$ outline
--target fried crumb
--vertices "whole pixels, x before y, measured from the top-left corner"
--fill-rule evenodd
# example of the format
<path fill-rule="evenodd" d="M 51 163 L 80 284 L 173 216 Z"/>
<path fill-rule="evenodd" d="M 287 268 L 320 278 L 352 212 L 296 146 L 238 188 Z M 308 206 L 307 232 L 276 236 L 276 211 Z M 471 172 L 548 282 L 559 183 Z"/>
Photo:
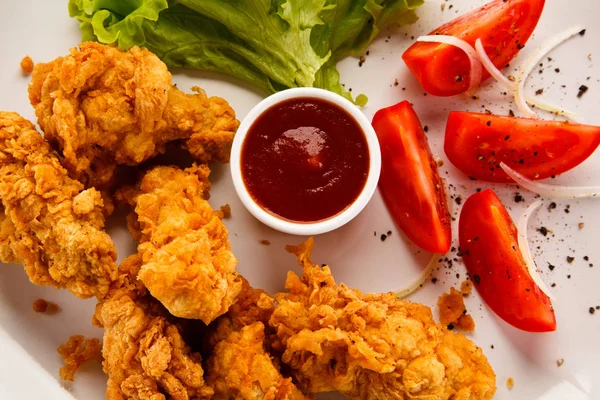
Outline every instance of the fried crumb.
<path fill-rule="evenodd" d="M 514 379 L 511 377 L 509 377 L 506 382 L 506 385 L 509 390 L 513 390 L 512 389 L 514 386 Z"/>
<path fill-rule="evenodd" d="M 47 301 L 43 299 L 38 299 L 33 303 L 32 307 L 34 312 L 39 313 L 43 313 L 50 314 L 50 315 L 58 313 L 60 309 L 57 304 L 50 302 Z"/>
<path fill-rule="evenodd" d="M 472 283 L 471 281 L 467 279 L 461 283 L 461 288 L 460 290 L 463 295 L 466 296 L 470 294 L 472 290 Z"/>
<path fill-rule="evenodd" d="M 564 361 L 564 359 L 558 359 L 557 362 L 557 366 L 559 367 L 563 365 Z"/>
<path fill-rule="evenodd" d="M 69 381 L 74 381 L 74 375 L 81 366 L 88 361 L 93 360 L 101 361 L 102 359 L 101 351 L 102 347 L 100 340 L 96 338 L 87 339 L 81 335 L 72 335 L 66 343 L 58 347 L 57 351 L 63 358 L 65 365 L 59 369 L 59 373 L 62 380 Z"/>
<path fill-rule="evenodd" d="M 449 293 L 444 293 L 438 298 L 439 318 L 442 325 L 452 326 L 454 328 L 471 332 L 476 328 L 473 320 L 466 312 L 466 308 L 463 297 L 463 293 L 451 287 Z"/>
<path fill-rule="evenodd" d="M 229 204 L 224 204 L 226 205 L 221 206 L 218 211 L 216 211 L 217 216 L 221 219 L 226 219 L 231 218 L 231 208 Z"/>
<path fill-rule="evenodd" d="M 33 71 L 34 67 L 34 63 L 31 57 L 30 56 L 26 56 L 21 60 L 20 65 L 21 68 L 24 73 L 29 74 Z"/>
<path fill-rule="evenodd" d="M 458 319 L 456 324 L 454 325 L 460 330 L 466 332 L 474 332 L 475 328 L 475 324 L 473 319 L 470 315 L 466 314 L 462 314 Z"/>
<path fill-rule="evenodd" d="M 263 245 L 268 246 L 271 244 L 269 240 L 260 240 L 259 243 Z"/>
<path fill-rule="evenodd" d="M 583 229 L 585 225 L 583 222 L 581 222 L 578 224 L 578 228 L 580 229 Z"/>

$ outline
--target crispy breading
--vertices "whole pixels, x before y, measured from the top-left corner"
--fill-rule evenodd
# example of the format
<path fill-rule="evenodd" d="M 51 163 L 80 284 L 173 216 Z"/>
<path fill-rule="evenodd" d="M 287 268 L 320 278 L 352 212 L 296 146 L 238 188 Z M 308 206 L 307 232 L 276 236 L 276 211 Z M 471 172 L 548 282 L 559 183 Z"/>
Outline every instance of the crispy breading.
<path fill-rule="evenodd" d="M 446 325 L 456 322 L 460 316 L 467 312 L 462 293 L 451 286 L 449 293 L 444 293 L 439 297 L 437 302 L 439 309 L 439 318 L 441 324 Z"/>
<path fill-rule="evenodd" d="M 211 326 L 212 330 L 206 337 L 207 347 L 212 355 L 207 361 L 206 374 L 207 383 L 214 388 L 215 394 L 214 399 L 274 400 L 311 399 L 312 397 L 303 394 L 292 382 L 291 378 L 281 375 L 279 364 L 269 352 L 273 331 L 267 324 L 275 308 L 274 299 L 262 290 L 252 288 L 244 278 L 243 288 L 236 302 L 225 315 L 221 317 Z"/>
<path fill-rule="evenodd" d="M 475 328 L 475 323 L 471 316 L 467 314 L 466 307 L 464 301 L 464 295 L 462 291 L 464 288 L 464 283 L 469 281 L 465 281 L 461 287 L 461 291 L 456 290 L 455 288 L 451 287 L 449 293 L 444 293 L 439 297 L 437 302 L 439 310 L 439 315 L 440 323 L 452 328 L 456 327 L 457 329 L 468 332 L 473 332 Z"/>
<path fill-rule="evenodd" d="M 135 217 L 128 219 L 133 234 L 141 240 L 137 250 L 144 261 L 138 276 L 153 296 L 161 302 L 174 316 L 192 319 L 200 319 L 207 324 L 226 312 L 234 302 L 241 289 L 242 281 L 236 270 L 237 261 L 230 249 L 227 228 L 206 200 L 210 185 L 208 181 L 209 169 L 205 166 L 194 166 L 184 170 L 174 167 L 161 166 L 150 170 L 144 177 L 134 195 L 128 194 L 121 197 L 129 200 L 134 208 Z"/>
<path fill-rule="evenodd" d="M 93 296 L 101 297 L 107 293 L 110 284 L 117 276 L 115 247 L 109 235 L 104 231 L 103 201 L 99 192 L 94 189 L 83 190 L 83 184 L 70 178 L 56 156 L 52 154 L 48 145 L 30 122 L 15 113 L 0 112 L 0 196 L 6 217 L 1 224 L 1 255 L 4 262 L 21 261 L 31 281 L 39 285 L 49 285 L 59 288 L 66 288 L 78 297 L 85 298 Z M 7 250 L 7 246 L 12 251 L 12 255 Z"/>
<path fill-rule="evenodd" d="M 34 63 L 31 57 L 30 56 L 26 56 L 21 60 L 20 64 L 21 70 L 22 70 L 24 74 L 29 74 L 33 71 L 34 67 Z"/>
<path fill-rule="evenodd" d="M 275 295 L 277 307 L 269 323 L 277 330 L 278 344 L 283 352 L 282 361 L 291 367 L 294 376 L 302 386 L 314 392 L 339 391 L 349 398 L 362 400 L 419 398 L 426 399 L 491 399 L 495 392 L 495 374 L 481 350 L 465 337 L 448 331 L 446 327 L 436 324 L 428 307 L 398 299 L 393 293 L 381 294 L 365 294 L 335 282 L 328 267 L 320 267 L 309 260 L 313 242 L 311 237 L 304 245 L 288 248 L 296 254 L 304 270 L 303 279 L 290 271 L 286 284 L 289 292 Z"/>
<path fill-rule="evenodd" d="M 200 355 L 191 351 L 182 338 L 179 322 L 184 323 L 174 318 L 155 300 L 149 295 L 144 287 L 136 278 L 143 261 L 137 254 L 127 258 L 119 268 L 120 277 L 113 285 L 106 299 L 97 305 L 95 315 L 95 324 L 105 329 L 102 353 L 104 357 L 103 369 L 109 377 L 106 394 L 107 400 L 166 400 L 210 399 L 212 395 L 212 389 L 206 385 L 204 381 Z"/>
<path fill-rule="evenodd" d="M 60 57 L 49 63 L 36 65 L 29 88 L 29 99 L 35 110 L 39 124 L 48 140 L 59 149 L 64 157 L 63 163 L 73 177 L 89 186 L 106 187 L 113 181 L 116 165 L 137 165 L 150 158 L 165 151 L 165 144 L 176 140 L 185 142 L 185 146 L 198 162 L 228 162 L 233 136 L 239 124 L 228 102 L 216 97 L 208 98 L 202 90 L 194 87 L 195 94 L 184 94 L 172 84 L 171 75 L 163 62 L 149 51 L 135 47 L 127 51 L 97 43 L 87 42 L 71 50 L 68 56 Z"/>
<path fill-rule="evenodd" d="M 59 371 L 60 379 L 73 382 L 75 374 L 83 364 L 91 360 L 96 360 L 100 361 L 102 359 L 101 350 L 102 346 L 99 339 L 95 338 L 86 339 L 83 335 L 72 335 L 65 344 L 59 346 L 57 350 L 63 359 L 65 364 Z"/>

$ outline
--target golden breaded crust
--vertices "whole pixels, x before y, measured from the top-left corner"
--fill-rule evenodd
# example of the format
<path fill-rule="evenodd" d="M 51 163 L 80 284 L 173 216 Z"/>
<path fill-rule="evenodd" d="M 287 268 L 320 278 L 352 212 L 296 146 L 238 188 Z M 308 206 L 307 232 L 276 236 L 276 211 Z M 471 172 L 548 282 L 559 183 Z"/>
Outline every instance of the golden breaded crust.
<path fill-rule="evenodd" d="M 0 231 L 2 260 L 6 262 L 22 262 L 31 281 L 37 284 L 66 288 L 78 297 L 85 298 L 93 296 L 101 297 L 106 294 L 111 283 L 117 276 L 115 247 L 110 237 L 104 230 L 103 201 L 100 192 L 94 189 L 83 190 L 83 185 L 69 176 L 47 144 L 31 123 L 15 113 L 0 112 L 0 196 L 5 214 Z"/>
<path fill-rule="evenodd" d="M 428 399 L 491 399 L 495 392 L 495 375 L 481 350 L 463 336 L 450 332 L 443 326 L 436 324 L 428 307 L 399 299 L 393 294 L 366 294 L 335 283 L 328 267 L 320 267 L 310 261 L 310 253 L 313 243 L 311 238 L 305 245 L 288 248 L 297 255 L 305 271 L 302 279 L 290 271 L 286 284 L 289 293 L 276 294 L 277 307 L 269 323 L 276 330 L 280 348 L 283 352 L 282 361 L 288 365 L 301 385 L 314 392 L 339 391 L 349 398 L 362 400 L 419 398 Z"/>

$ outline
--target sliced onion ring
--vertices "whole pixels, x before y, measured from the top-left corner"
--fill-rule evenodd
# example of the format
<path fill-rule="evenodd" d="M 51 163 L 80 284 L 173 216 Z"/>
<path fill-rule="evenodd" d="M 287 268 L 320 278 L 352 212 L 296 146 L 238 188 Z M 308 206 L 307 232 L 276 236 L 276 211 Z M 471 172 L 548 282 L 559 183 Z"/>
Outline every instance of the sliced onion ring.
<path fill-rule="evenodd" d="M 433 254 L 430 260 L 425 269 L 417 280 L 413 284 L 406 288 L 396 292 L 396 298 L 403 299 L 415 292 L 423 286 L 423 285 L 431 275 L 435 266 L 438 264 L 441 255 L 437 254 Z"/>
<path fill-rule="evenodd" d="M 481 39 L 478 38 L 475 43 L 475 49 L 482 64 L 485 69 L 489 72 L 491 76 L 503 86 L 508 89 L 513 90 L 514 84 L 502 74 L 502 72 L 496 67 L 488 56 L 483 46 Z"/>
<path fill-rule="evenodd" d="M 529 218 L 543 203 L 539 200 L 531 204 L 523 214 L 519 220 L 517 228 L 518 230 L 518 244 L 522 254 L 530 276 L 542 292 L 552 300 L 555 300 L 550 291 L 543 281 L 538 271 L 535 263 L 531 255 L 528 240 L 527 230 Z"/>
<path fill-rule="evenodd" d="M 506 89 L 514 92 L 515 88 L 515 84 L 505 77 L 502 73 L 493 63 L 487 54 L 480 39 L 478 38 L 475 43 L 475 48 L 483 66 L 497 82 L 501 84 Z M 525 102 L 535 107 L 542 110 L 574 120 L 576 119 L 576 114 L 567 110 L 561 109 L 559 107 L 545 101 L 528 96 L 525 96 Z"/>
<path fill-rule="evenodd" d="M 516 84 L 514 87 L 514 92 L 516 104 L 520 111 L 529 118 L 537 119 L 538 117 L 536 113 L 530 108 L 526 101 L 524 91 L 525 82 L 531 73 L 532 71 L 542 58 L 556 47 L 562 43 L 583 30 L 583 27 L 579 26 L 575 26 L 558 34 L 539 48 L 533 56 L 519 71 L 516 78 Z"/>
<path fill-rule="evenodd" d="M 506 174 L 522 187 L 543 197 L 561 199 L 569 199 L 595 197 L 600 197 L 600 187 L 572 187 L 546 184 L 530 180 L 521 174 L 509 167 L 503 162 L 499 164 Z"/>
<path fill-rule="evenodd" d="M 417 39 L 418 42 L 441 43 L 457 47 L 464 51 L 468 56 L 470 64 L 470 80 L 468 92 L 473 92 L 481 83 L 483 69 L 477 53 L 470 44 L 456 37 L 448 35 L 430 35 L 426 36 L 422 36 Z"/>

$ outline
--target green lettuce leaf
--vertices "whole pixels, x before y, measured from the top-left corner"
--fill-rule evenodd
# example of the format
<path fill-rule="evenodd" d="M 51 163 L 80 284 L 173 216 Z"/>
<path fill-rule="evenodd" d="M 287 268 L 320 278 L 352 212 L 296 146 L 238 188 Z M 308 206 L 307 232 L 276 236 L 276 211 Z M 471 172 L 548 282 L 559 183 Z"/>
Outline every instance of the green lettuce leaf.
<path fill-rule="evenodd" d="M 414 22 L 416 18 L 412 10 L 421 4 L 423 0 L 69 0 L 69 14 L 79 21 L 83 41 L 93 40 L 127 49 L 135 45 L 148 48 L 169 66 L 221 72 L 241 79 L 269 92 L 300 86 L 313 86 L 327 89 L 342 95 L 360 105 L 366 104 L 367 98 L 361 95 L 355 99 L 341 85 L 335 62 L 349 55 L 358 55 L 368 46 L 380 30 L 394 23 Z"/>

